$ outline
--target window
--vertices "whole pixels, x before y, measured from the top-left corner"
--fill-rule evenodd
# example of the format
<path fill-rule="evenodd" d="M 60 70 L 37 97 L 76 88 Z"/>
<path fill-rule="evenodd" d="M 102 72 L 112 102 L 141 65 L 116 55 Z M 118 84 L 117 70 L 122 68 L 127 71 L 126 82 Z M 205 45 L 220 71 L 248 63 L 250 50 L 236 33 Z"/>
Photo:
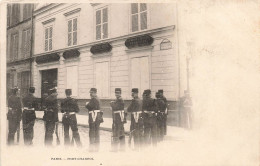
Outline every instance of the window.
<path fill-rule="evenodd" d="M 30 56 L 30 49 L 31 39 L 30 41 L 31 37 L 31 30 L 29 29 L 25 30 L 24 30 L 22 34 L 22 58 L 25 58 Z"/>
<path fill-rule="evenodd" d="M 32 4 L 24 4 L 23 7 L 23 20 L 25 20 L 31 17 L 32 13 Z"/>
<path fill-rule="evenodd" d="M 25 96 L 28 92 L 29 86 L 30 76 L 30 72 L 28 71 L 23 71 L 25 72 L 21 72 L 20 78 L 21 76 L 20 81 L 21 81 L 20 85 L 22 86 L 20 86 L 21 90 L 21 92 L 20 90 L 22 96 Z"/>
<path fill-rule="evenodd" d="M 68 46 L 77 45 L 77 18 L 76 18 L 69 20 L 68 23 Z"/>
<path fill-rule="evenodd" d="M 66 86 L 67 84 L 67 89 L 72 89 L 72 96 L 78 96 L 78 66 L 71 66 L 67 67 L 67 79 Z"/>
<path fill-rule="evenodd" d="M 149 66 L 148 57 L 141 57 L 139 58 L 135 58 L 131 59 L 131 84 L 132 88 L 138 88 L 141 93 L 146 89 L 149 89 Z"/>
<path fill-rule="evenodd" d="M 139 3 L 141 4 L 136 3 L 132 3 L 131 6 L 131 31 L 134 32 L 147 29 L 147 5 L 144 3 Z"/>
<path fill-rule="evenodd" d="M 49 51 L 52 50 L 52 41 L 53 27 L 51 26 L 46 28 L 45 29 L 45 51 Z"/>
<path fill-rule="evenodd" d="M 10 59 L 11 61 L 19 59 L 18 58 L 18 48 L 19 44 L 18 46 L 19 42 L 18 33 L 14 34 L 11 36 L 11 50 Z"/>
<path fill-rule="evenodd" d="M 107 7 L 100 9 L 96 10 L 96 40 L 98 40 L 108 38 L 108 8 Z"/>
<path fill-rule="evenodd" d="M 12 25 L 17 24 L 19 22 L 20 18 L 20 4 L 13 4 L 12 7 L 12 16 L 11 17 L 12 21 Z"/>
<path fill-rule="evenodd" d="M 96 87 L 98 91 L 98 94 L 100 98 L 105 98 L 109 97 L 109 62 L 97 62 L 95 66 L 95 74 L 96 78 L 95 79 Z"/>
<path fill-rule="evenodd" d="M 9 27 L 11 22 L 10 17 L 11 19 L 11 7 L 9 4 L 7 7 L 7 27 Z"/>

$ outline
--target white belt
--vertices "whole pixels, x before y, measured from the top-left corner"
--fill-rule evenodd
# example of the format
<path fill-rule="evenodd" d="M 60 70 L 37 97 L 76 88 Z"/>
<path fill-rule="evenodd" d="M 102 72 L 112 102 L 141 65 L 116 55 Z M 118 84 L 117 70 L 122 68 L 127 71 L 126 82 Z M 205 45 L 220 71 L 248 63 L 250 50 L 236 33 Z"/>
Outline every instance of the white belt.
<path fill-rule="evenodd" d="M 31 110 L 29 111 L 34 110 L 36 109 L 33 108 L 23 107 L 23 110 Z"/>
<path fill-rule="evenodd" d="M 133 115 L 136 123 L 138 123 L 138 121 L 139 117 L 142 112 L 143 111 L 138 111 L 136 112 L 132 112 Z"/>
<path fill-rule="evenodd" d="M 153 111 L 144 111 L 144 113 L 156 113 Z"/>
<path fill-rule="evenodd" d="M 116 114 L 117 112 L 120 116 L 122 123 L 124 120 L 124 110 L 120 110 L 112 112 Z"/>
<path fill-rule="evenodd" d="M 64 114 L 71 114 L 69 115 L 74 114 L 75 114 L 75 112 L 69 112 Z"/>
<path fill-rule="evenodd" d="M 93 122 L 95 122 L 97 115 L 98 112 L 102 112 L 99 110 L 92 110 L 94 111 L 89 111 L 89 114 L 93 115 L 92 116 Z"/>

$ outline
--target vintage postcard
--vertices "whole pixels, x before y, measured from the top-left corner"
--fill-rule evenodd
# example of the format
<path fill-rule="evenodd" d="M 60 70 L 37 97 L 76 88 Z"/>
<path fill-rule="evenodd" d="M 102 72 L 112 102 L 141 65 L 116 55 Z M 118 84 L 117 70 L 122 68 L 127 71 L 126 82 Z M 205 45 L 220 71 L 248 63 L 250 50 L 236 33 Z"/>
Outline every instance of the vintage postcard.
<path fill-rule="evenodd" d="M 162 166 L 183 165 L 228 165 L 255 166 L 259 165 L 259 132 L 260 59 L 259 55 L 260 19 L 260 3 L 256 0 L 242 0 L 154 1 L 122 1 L 62 1 L 58 0 L 42 1 L 0 1 L 1 49 L 1 149 L 0 166 L 69 165 L 136 165 Z"/>

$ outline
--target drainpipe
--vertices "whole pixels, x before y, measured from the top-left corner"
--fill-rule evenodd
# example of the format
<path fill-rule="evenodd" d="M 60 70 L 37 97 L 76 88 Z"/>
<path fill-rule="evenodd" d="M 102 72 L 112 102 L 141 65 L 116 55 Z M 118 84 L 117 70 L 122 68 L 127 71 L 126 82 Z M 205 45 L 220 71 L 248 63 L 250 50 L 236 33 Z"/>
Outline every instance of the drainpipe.
<path fill-rule="evenodd" d="M 30 88 L 32 85 L 32 74 L 33 76 L 32 71 L 33 54 L 33 45 L 34 41 L 33 43 L 34 30 L 33 27 L 34 29 L 33 20 L 33 16 L 34 18 L 33 14 L 34 8 L 34 3 L 32 7 L 31 18 L 31 35 L 30 50 L 30 74 L 29 78 L 30 82 L 29 81 Z"/>

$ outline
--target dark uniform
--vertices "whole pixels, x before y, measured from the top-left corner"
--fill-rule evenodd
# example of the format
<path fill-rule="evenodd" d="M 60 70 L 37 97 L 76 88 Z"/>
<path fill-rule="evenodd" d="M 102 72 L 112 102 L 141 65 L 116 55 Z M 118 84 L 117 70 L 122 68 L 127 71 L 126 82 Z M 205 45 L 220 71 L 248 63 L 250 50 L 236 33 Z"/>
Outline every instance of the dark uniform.
<path fill-rule="evenodd" d="M 72 93 L 71 89 L 66 89 L 65 91 L 67 98 L 62 101 L 61 104 L 61 112 L 64 113 L 62 120 L 62 121 L 64 128 L 64 141 L 65 145 L 70 145 L 69 128 L 70 126 L 73 133 L 73 138 L 76 142 L 77 146 L 81 146 L 80 136 L 78 131 L 76 115 L 77 114 L 74 114 L 79 112 L 79 108 L 76 100 L 70 97 Z"/>
<path fill-rule="evenodd" d="M 134 140 L 134 146 L 137 151 L 143 143 L 143 126 L 142 109 L 142 102 L 138 96 L 138 90 L 137 88 L 133 88 L 132 91 L 133 100 L 132 98 L 132 100 L 128 108 L 127 109 L 128 112 L 131 113 L 131 117 L 130 132 L 130 136 L 134 135 L 133 136 Z M 133 96 L 133 95 L 137 95 L 135 96 Z"/>
<path fill-rule="evenodd" d="M 103 113 L 100 109 L 100 101 L 97 97 L 96 95 L 97 89 L 95 88 L 91 88 L 90 92 L 91 96 L 90 102 L 86 103 L 86 107 L 89 111 L 88 110 L 89 116 L 89 120 L 88 118 L 89 126 L 89 131 L 90 147 L 90 151 L 98 151 L 99 149 L 100 139 L 100 135 L 99 133 L 100 123 L 104 122 L 103 121 Z"/>
<path fill-rule="evenodd" d="M 151 98 L 151 92 L 149 89 L 144 91 L 145 97 L 143 100 L 143 107 L 142 107 L 144 114 L 144 136 L 145 142 L 146 144 L 150 144 L 152 141 L 152 143 L 155 147 L 157 144 L 157 117 L 156 117 L 158 110 L 156 100 Z"/>
<path fill-rule="evenodd" d="M 29 94 L 25 96 L 22 100 L 23 104 L 23 109 L 22 118 L 23 126 L 24 144 L 27 145 L 31 145 L 32 143 L 33 138 L 34 134 L 34 126 L 36 117 L 35 110 L 39 109 L 38 108 L 38 104 L 36 99 L 33 94 L 35 92 L 35 88 L 34 87 L 30 87 L 29 90 Z"/>
<path fill-rule="evenodd" d="M 163 90 L 161 89 L 162 90 L 158 90 L 159 94 L 160 94 L 160 98 L 164 101 L 166 107 L 164 112 L 163 121 L 164 131 L 164 135 L 168 134 L 167 133 L 167 121 L 168 109 L 167 105 L 168 106 L 167 100 L 165 96 L 163 94 Z"/>
<path fill-rule="evenodd" d="M 124 111 L 124 102 L 122 98 L 121 97 L 121 90 L 120 88 L 116 88 L 115 91 L 117 98 L 115 101 L 111 102 L 112 112 L 113 121 L 112 128 L 112 151 L 117 151 L 118 145 L 119 143 L 120 145 L 120 150 L 122 150 L 122 152 L 125 148 L 125 138 L 124 123 L 126 123 L 126 114 Z"/>
<path fill-rule="evenodd" d="M 8 99 L 8 107 L 7 120 L 9 121 L 8 125 L 9 123 L 8 141 L 8 145 L 10 145 L 14 144 L 14 136 L 17 130 L 17 129 L 20 130 L 19 127 L 18 129 L 21 119 L 22 111 L 21 106 L 21 99 L 17 96 L 18 88 L 14 88 L 13 90 L 12 88 L 12 94 Z"/>
<path fill-rule="evenodd" d="M 157 131 L 158 141 L 162 141 L 164 136 L 165 130 L 165 125 L 164 127 L 165 121 L 165 117 L 166 105 L 164 101 L 161 97 L 161 96 L 158 91 L 156 94 L 156 98 L 157 98 L 156 100 L 158 108 L 157 119 Z"/>
<path fill-rule="evenodd" d="M 46 109 L 44 110 L 44 114 L 43 119 L 45 122 L 45 145 L 52 145 L 53 139 L 53 135 L 55 128 L 55 123 L 58 122 L 58 104 L 56 92 L 56 90 L 55 88 L 50 90 L 51 92 L 49 93 L 51 93 L 45 100 L 45 105 Z"/>

